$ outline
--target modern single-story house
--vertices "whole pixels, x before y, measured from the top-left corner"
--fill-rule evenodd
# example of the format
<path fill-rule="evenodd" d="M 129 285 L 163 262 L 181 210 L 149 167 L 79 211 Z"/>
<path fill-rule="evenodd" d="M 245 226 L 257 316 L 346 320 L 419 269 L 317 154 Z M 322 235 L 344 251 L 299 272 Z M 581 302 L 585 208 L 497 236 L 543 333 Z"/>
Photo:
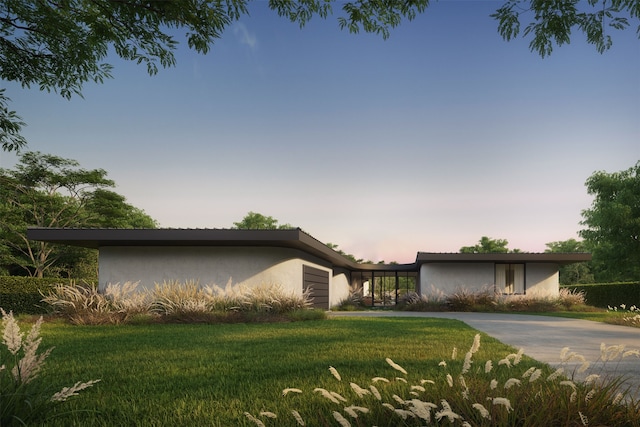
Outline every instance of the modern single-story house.
<path fill-rule="evenodd" d="M 359 264 L 345 257 L 300 229 L 272 230 L 206 229 L 102 229 L 30 228 L 27 233 L 29 239 L 96 249 L 99 251 L 99 287 L 103 288 L 110 283 L 140 282 L 141 287 L 152 287 L 157 283 L 172 281 L 196 281 L 201 284 L 257 286 L 263 284 L 276 284 L 289 291 L 302 294 L 307 288 L 311 291 L 315 306 L 327 309 L 337 304 L 349 295 L 350 290 L 359 290 L 372 305 L 392 305 L 406 292 L 430 293 L 436 290 L 445 294 L 461 289 L 473 291 L 489 287 L 500 293 L 553 295 L 559 292 L 558 270 L 560 265 L 591 260 L 591 255 L 586 253 L 503 253 L 487 254 L 433 253 L 419 252 L 413 264 Z"/>

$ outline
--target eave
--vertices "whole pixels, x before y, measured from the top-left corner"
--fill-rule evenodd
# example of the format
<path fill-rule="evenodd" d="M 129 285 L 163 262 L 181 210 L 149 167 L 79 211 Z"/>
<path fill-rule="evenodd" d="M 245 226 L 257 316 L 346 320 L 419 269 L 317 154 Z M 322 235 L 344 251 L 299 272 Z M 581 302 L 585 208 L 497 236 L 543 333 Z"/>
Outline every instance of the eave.
<path fill-rule="evenodd" d="M 142 229 L 66 228 L 28 228 L 27 237 L 32 240 L 96 249 L 111 246 L 186 246 L 231 247 L 282 247 L 300 250 L 329 262 L 335 266 L 353 270 L 361 268 L 360 264 L 353 262 L 306 233 L 299 229 L 253 230 L 223 229 Z"/>
<path fill-rule="evenodd" d="M 562 265 L 579 262 L 590 261 L 592 257 L 590 253 L 467 253 L 435 253 L 419 252 L 416 259 L 417 264 L 432 263 L 438 263 L 463 262 L 468 263 L 483 262 L 506 263 L 550 263 Z"/>

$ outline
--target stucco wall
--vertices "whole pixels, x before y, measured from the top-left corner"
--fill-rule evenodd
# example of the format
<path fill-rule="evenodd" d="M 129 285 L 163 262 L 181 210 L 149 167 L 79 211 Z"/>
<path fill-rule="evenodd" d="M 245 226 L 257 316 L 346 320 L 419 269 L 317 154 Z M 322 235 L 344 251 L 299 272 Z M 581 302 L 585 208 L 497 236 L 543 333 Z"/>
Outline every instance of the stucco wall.
<path fill-rule="evenodd" d="M 155 283 L 162 283 L 166 281 L 196 281 L 202 285 L 213 284 L 220 286 L 243 284 L 249 286 L 277 284 L 290 293 L 302 294 L 303 264 L 309 265 L 330 272 L 330 289 L 339 287 L 340 280 L 335 284 L 331 283 L 331 269 L 312 260 L 305 259 L 302 252 L 287 248 L 205 247 L 102 247 L 99 251 L 99 284 L 102 289 L 109 283 L 140 282 L 140 287 L 153 288 Z"/>
<path fill-rule="evenodd" d="M 495 273 L 493 263 L 425 263 L 420 268 L 420 291 L 423 295 L 431 293 L 435 290 L 441 291 L 446 294 L 450 294 L 456 291 L 463 289 L 472 291 L 481 289 L 494 284 L 494 277 Z"/>
<path fill-rule="evenodd" d="M 449 294 L 461 289 L 473 291 L 482 289 L 493 285 L 495 280 L 495 267 L 493 263 L 428 263 L 422 265 L 420 269 L 420 291 L 424 294 L 428 294 L 436 290 Z M 526 283 L 526 294 L 545 296 L 558 294 L 559 288 L 558 265 L 549 263 L 527 263 L 525 267 Z"/>
<path fill-rule="evenodd" d="M 558 295 L 559 291 L 559 280 L 558 267 L 556 264 L 538 263 L 531 263 L 526 265 L 526 284 L 527 288 L 526 293 L 528 295 L 553 296 Z"/>
<path fill-rule="evenodd" d="M 349 296 L 349 288 L 350 290 L 349 278 L 346 272 L 336 272 L 331 280 L 330 287 L 330 295 L 329 306 L 330 308 L 337 305 L 340 302 L 345 299 Z"/>

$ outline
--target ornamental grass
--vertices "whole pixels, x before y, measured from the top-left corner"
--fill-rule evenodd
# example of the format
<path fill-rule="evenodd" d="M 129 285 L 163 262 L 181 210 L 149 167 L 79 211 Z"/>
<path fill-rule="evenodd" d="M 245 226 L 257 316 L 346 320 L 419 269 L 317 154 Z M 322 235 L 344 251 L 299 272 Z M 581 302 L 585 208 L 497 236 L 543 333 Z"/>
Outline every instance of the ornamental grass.
<path fill-rule="evenodd" d="M 2 318 L 2 345 L 0 349 L 0 426 L 8 427 L 13 426 L 22 426 L 33 423 L 42 422 L 51 416 L 53 408 L 85 389 L 92 386 L 100 380 L 93 380 L 86 382 L 78 381 L 73 385 L 54 392 L 47 386 L 47 382 L 41 378 L 40 374 L 44 366 L 45 361 L 53 349 L 51 348 L 39 353 L 39 347 L 41 343 L 40 330 L 42 323 L 42 316 L 37 320 L 26 335 L 21 330 L 12 312 L 7 313 L 0 307 Z"/>
<path fill-rule="evenodd" d="M 311 310 L 312 300 L 310 292 L 304 292 L 300 295 L 284 291 L 280 285 L 264 285 L 253 287 L 240 285 L 221 287 L 213 285 L 200 286 L 196 281 L 179 282 L 171 281 L 156 285 L 151 289 L 139 289 L 138 283 L 128 282 L 122 285 L 108 285 L 103 293 L 94 285 L 58 285 L 42 299 L 49 305 L 55 314 L 62 316 L 74 324 L 109 324 L 154 322 L 209 323 L 248 321 L 299 320 L 324 317 L 324 312 L 317 310 Z"/>
<path fill-rule="evenodd" d="M 403 296 L 398 305 L 398 309 L 408 311 L 441 311 L 474 312 L 547 312 L 582 310 L 586 309 L 584 292 L 560 289 L 558 295 L 516 294 L 503 294 L 494 291 L 492 287 L 487 287 L 480 290 L 473 290 L 466 288 L 460 288 L 447 296 L 437 289 L 421 294 L 410 292 Z"/>
<path fill-rule="evenodd" d="M 640 327 L 640 310 L 637 306 L 633 305 L 627 308 L 627 304 L 620 304 L 619 306 L 613 307 L 608 306 L 608 312 L 618 314 L 612 317 L 607 320 L 608 323 L 636 327 Z"/>
<path fill-rule="evenodd" d="M 266 407 L 255 414 L 245 410 L 244 415 L 251 425 L 262 427 L 271 426 L 425 426 L 533 426 L 640 426 L 640 403 L 636 400 L 638 389 L 633 395 L 622 378 L 603 378 L 598 374 L 589 374 L 582 382 L 575 379 L 576 368 L 570 368 L 570 362 L 579 361 L 578 374 L 588 370 L 590 363 L 567 347 L 561 351 L 561 365 L 552 372 L 537 365 L 529 366 L 521 350 L 498 360 L 475 361 L 474 356 L 480 348 L 480 334 L 476 334 L 471 346 L 459 363 L 457 348 L 453 349 L 450 359 L 439 362 L 440 372 L 426 376 L 408 371 L 389 357 L 385 359 L 388 369 L 364 383 L 351 382 L 332 365 L 327 370 L 334 380 L 331 387 L 307 389 L 290 387 L 283 390 L 280 399 L 291 403 L 291 408 L 280 415 Z M 613 363 L 627 357 L 639 358 L 639 350 L 626 350 L 620 346 L 607 346 L 602 343 L 600 362 Z"/>

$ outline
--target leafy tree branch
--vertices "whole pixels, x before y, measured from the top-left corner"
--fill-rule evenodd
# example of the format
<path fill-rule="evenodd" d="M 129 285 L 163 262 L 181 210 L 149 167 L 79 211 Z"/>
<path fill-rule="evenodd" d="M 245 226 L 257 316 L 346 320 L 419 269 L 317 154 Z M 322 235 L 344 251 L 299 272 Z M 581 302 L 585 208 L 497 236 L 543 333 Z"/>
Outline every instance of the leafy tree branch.
<path fill-rule="evenodd" d="M 111 48 L 121 58 L 145 65 L 148 73 L 153 76 L 161 68 L 175 65 L 176 30 L 184 30 L 188 47 L 203 54 L 208 52 L 227 27 L 248 13 L 250 0 L 43 0 L 0 0 L 0 80 L 19 83 L 23 88 L 36 87 L 43 91 L 54 92 L 68 99 L 75 95 L 81 96 L 83 85 L 89 82 L 100 83 L 112 76 L 112 65 L 106 61 Z M 506 41 L 518 37 L 524 22 L 523 37 L 532 37 L 529 48 L 543 57 L 549 55 L 555 46 L 569 43 L 573 29 L 585 33 L 587 40 L 601 53 L 610 48 L 613 42 L 609 29 L 622 30 L 640 22 L 640 0 L 589 0 L 585 3 L 577 0 L 548 1 L 544 0 L 508 0 L 491 16 L 498 21 L 498 32 Z M 384 40 L 389 37 L 392 29 L 426 11 L 430 0 L 366 0 L 348 1 L 326 0 L 269 0 L 268 6 L 281 16 L 304 27 L 314 16 L 325 18 L 334 13 L 333 5 L 341 5 L 337 18 L 339 27 L 355 34 L 361 31 L 381 35 Z M 18 151 L 28 143 L 21 134 L 25 124 L 17 113 L 9 108 L 10 100 L 0 88 L 0 145 L 4 151 Z"/>

